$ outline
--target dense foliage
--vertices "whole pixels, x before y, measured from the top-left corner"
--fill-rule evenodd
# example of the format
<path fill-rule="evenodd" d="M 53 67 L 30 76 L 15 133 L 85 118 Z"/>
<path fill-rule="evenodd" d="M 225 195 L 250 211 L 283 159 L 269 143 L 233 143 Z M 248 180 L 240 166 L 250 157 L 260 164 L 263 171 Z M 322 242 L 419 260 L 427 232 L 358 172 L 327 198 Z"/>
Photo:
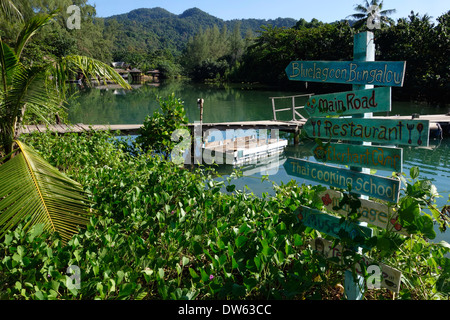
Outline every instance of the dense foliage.
<path fill-rule="evenodd" d="M 96 17 L 95 8 L 87 4 L 86 0 L 71 1 L 65 0 L 54 0 L 34 1 L 18 1 L 18 7 L 24 12 L 23 16 L 26 21 L 36 12 L 48 13 L 60 8 L 60 15 L 53 25 L 46 28 L 29 44 L 24 56 L 34 62 L 48 56 L 62 56 L 75 53 L 98 59 L 103 62 L 124 61 L 145 72 L 152 69 L 160 69 L 164 78 L 172 78 L 184 75 L 198 81 L 213 80 L 240 82 L 256 82 L 292 86 L 283 72 L 291 60 L 310 59 L 326 59 L 339 60 L 352 59 L 353 34 L 366 28 L 363 19 L 358 21 L 342 19 L 338 22 L 326 23 L 313 19 L 309 22 L 302 18 L 297 21 L 293 19 L 260 20 L 246 19 L 226 21 L 212 16 L 194 7 L 179 15 L 171 13 L 162 8 L 138 9 L 125 14 L 104 18 Z M 404 88 L 394 88 L 394 98 L 423 100 L 442 105 L 449 102 L 449 53 L 450 47 L 449 24 L 449 13 L 443 13 L 435 24 L 430 17 L 412 12 L 408 17 L 393 21 L 384 16 L 393 10 L 384 10 L 379 13 L 385 18 L 380 28 L 374 30 L 377 47 L 377 60 L 391 61 L 395 60 L 408 61 Z M 6 42 L 13 41 L 20 24 L 17 18 L 3 16 L 0 22 L 0 34 Z M 66 25 L 68 15 L 65 9 L 72 4 L 79 5 L 82 16 L 81 29 L 69 30 Z M 309 89 L 313 92 L 333 90 L 328 85 L 309 84 Z M 361 6 L 362 11 L 355 16 L 367 19 L 368 9 Z"/>
<path fill-rule="evenodd" d="M 23 23 L 28 21 L 37 14 L 48 14 L 58 11 L 58 14 L 51 25 L 48 25 L 35 36 L 27 45 L 24 55 L 27 59 L 34 62 L 42 61 L 44 57 L 54 57 L 58 58 L 69 55 L 74 54 L 82 55 L 97 59 L 106 63 L 110 63 L 112 59 L 112 54 L 113 44 L 115 40 L 114 31 L 110 26 L 105 25 L 104 20 L 96 17 L 96 12 L 94 7 L 88 4 L 86 0 L 22 0 L 14 2 L 22 14 L 23 20 L 15 16 L 10 16 L 0 15 L 0 35 L 3 41 L 10 43 L 14 43 Z M 67 28 L 67 21 L 71 13 L 67 13 L 67 8 L 72 5 L 76 5 L 80 8 L 81 18 L 81 29 L 71 29 Z"/>
<path fill-rule="evenodd" d="M 176 144 L 172 137 L 177 129 L 181 129 L 188 124 L 188 119 L 184 107 L 183 102 L 173 94 L 166 98 L 158 97 L 159 103 L 161 107 L 161 111 L 157 110 L 151 116 L 147 116 L 142 126 L 139 130 L 139 135 L 136 139 L 136 144 L 145 152 L 156 150 L 168 160 Z"/>
<path fill-rule="evenodd" d="M 247 190 L 235 190 L 231 176 L 225 179 L 217 178 L 212 170 L 189 171 L 159 157 L 139 152 L 134 157 L 127 153 L 128 143 L 108 133 L 93 133 L 87 134 L 58 136 L 52 133 L 31 135 L 26 141 L 40 151 L 49 162 L 82 184 L 90 195 L 95 214 L 86 229 L 82 230 L 70 240 L 66 246 L 62 246 L 57 234 L 47 235 L 38 225 L 26 234 L 20 227 L 7 234 L 0 245 L 0 296 L 5 299 L 216 299 L 220 298 L 273 299 L 341 299 L 343 294 L 335 286 L 343 282 L 343 273 L 347 266 L 339 266 L 326 260 L 308 248 L 308 240 L 317 237 L 318 233 L 297 223 L 293 214 L 298 205 L 319 206 L 314 192 L 321 187 L 299 186 L 293 182 L 274 187 L 275 196 L 256 197 Z M 404 276 L 399 299 L 442 299 L 450 289 L 445 281 L 449 274 L 448 244 L 427 242 L 418 232 L 416 236 L 403 239 L 382 232 L 375 238 L 376 246 L 369 254 L 375 258 L 401 270 Z M 367 290 L 366 299 L 390 298 L 385 290 Z M 68 266 L 76 266 L 81 273 L 75 275 Z M 409 185 L 421 185 L 415 178 Z"/>
<path fill-rule="evenodd" d="M 173 96 L 159 100 L 165 116 L 157 115 L 147 119 L 158 133 L 152 143 L 147 143 L 149 133 L 144 129 L 136 144 L 107 132 L 59 135 L 50 133 L 30 135 L 25 141 L 38 150 L 48 162 L 82 185 L 89 198 L 92 215 L 87 226 L 62 245 L 58 231 L 48 234 L 39 223 L 26 233 L 23 224 L 7 233 L 0 244 L 0 296 L 5 299 L 217 299 L 230 298 L 261 299 L 343 299 L 342 284 L 345 271 L 359 261 L 361 255 L 355 252 L 343 265 L 335 264 L 310 249 L 308 241 L 324 235 L 297 222 L 294 212 L 300 204 L 323 210 L 323 204 L 317 195 L 324 187 L 297 184 L 293 181 L 279 186 L 274 184 L 274 194 L 257 197 L 246 189 L 237 191 L 232 179 L 239 176 L 238 171 L 224 178 L 217 175 L 213 169 L 201 168 L 189 170 L 158 154 L 166 150 L 170 136 L 157 128 L 166 129 L 166 121 L 183 121 L 182 102 Z M 439 195 L 430 181 L 418 179 L 420 169 L 413 167 L 409 177 L 401 175 L 405 187 L 398 206 L 399 222 L 412 234 L 409 238 L 376 228 L 373 238 L 352 240 L 342 233 L 341 244 L 350 247 L 361 245 L 368 247 L 363 253 L 378 262 L 382 262 L 403 271 L 400 299 L 444 299 L 450 291 L 447 280 L 450 272 L 449 247 L 447 242 L 433 243 L 428 241 L 436 236 L 433 225 L 437 222 L 442 233 L 448 228 L 450 220 L 446 211 L 436 207 L 435 200 Z M 366 290 L 366 299 L 391 298 L 385 290 Z M 358 214 L 351 214 L 347 219 L 358 219 Z M 147 153 L 138 146 L 145 145 Z"/>
<path fill-rule="evenodd" d="M 199 32 L 200 29 L 225 28 L 232 30 L 236 24 L 240 24 L 244 33 L 250 30 L 254 32 L 259 30 L 260 26 L 269 24 L 279 27 L 290 27 L 296 24 L 296 20 L 292 19 L 284 19 L 280 18 L 275 20 L 251 19 L 246 19 L 226 21 L 210 15 L 197 8 L 191 8 L 179 15 L 171 13 L 161 8 L 143 9 L 134 10 L 126 14 L 118 15 L 106 18 L 105 21 L 109 23 L 116 20 L 121 26 L 119 33 L 117 46 L 124 49 L 133 48 L 133 50 L 146 52 L 158 49 L 169 49 L 174 53 L 183 51 L 188 40 Z"/>
<path fill-rule="evenodd" d="M 449 23 L 450 11 L 438 18 L 438 24 L 433 24 L 429 16 L 421 16 L 413 13 L 407 18 L 401 19 L 393 26 L 385 26 L 380 29 L 374 30 L 376 45 L 376 60 L 385 61 L 407 61 L 405 83 L 402 88 L 394 88 L 393 93 L 395 98 L 423 100 L 442 105 L 449 102 L 449 85 L 450 81 L 449 70 L 450 63 L 449 56 L 450 46 Z M 310 28 L 301 26 L 293 29 L 271 28 L 266 28 L 245 53 L 240 70 L 240 77 L 246 81 L 290 85 L 284 71 L 287 65 L 293 60 L 351 60 L 353 56 L 353 36 L 356 30 L 344 21 L 333 24 L 316 25 Z M 308 88 L 311 92 L 330 91 L 336 91 L 328 86 L 309 83 Z"/>

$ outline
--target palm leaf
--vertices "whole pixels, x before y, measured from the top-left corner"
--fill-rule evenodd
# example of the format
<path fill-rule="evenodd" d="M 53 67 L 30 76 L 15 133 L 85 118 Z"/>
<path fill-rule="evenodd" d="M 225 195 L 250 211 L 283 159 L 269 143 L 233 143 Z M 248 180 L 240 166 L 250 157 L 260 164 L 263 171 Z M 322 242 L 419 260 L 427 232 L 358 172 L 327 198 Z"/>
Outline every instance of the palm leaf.
<path fill-rule="evenodd" d="M 19 62 L 18 58 L 12 49 L 6 44 L 2 41 L 0 44 L 0 57 L 1 79 L 1 89 L 6 93 L 7 87 L 10 83 L 13 71 Z"/>
<path fill-rule="evenodd" d="M 14 228 L 28 217 L 31 217 L 25 226 L 25 230 L 36 224 L 42 223 L 46 231 L 59 233 L 63 241 L 67 242 L 74 234 L 78 232 L 78 228 L 87 225 L 90 216 L 87 195 L 83 191 L 81 185 L 66 176 L 48 163 L 35 151 L 21 142 L 16 141 L 19 147 L 20 153 L 0 166 L 0 238 L 4 238 L 5 233 Z"/>
<path fill-rule="evenodd" d="M 14 5 L 13 1 L 9 0 L 0 0 L 0 11 L 4 14 L 9 18 L 14 17 L 14 16 L 20 18 L 18 19 L 23 20 L 23 17 L 21 13 L 18 8 Z"/>
<path fill-rule="evenodd" d="M 18 36 L 15 48 L 15 51 L 18 57 L 20 57 L 23 49 L 26 44 L 39 29 L 45 25 L 51 22 L 56 15 L 56 12 L 49 13 L 51 14 L 33 16 L 30 20 L 26 22 L 25 26 L 22 29 Z"/>
<path fill-rule="evenodd" d="M 114 82 L 120 85 L 124 88 L 131 89 L 131 86 L 124 79 L 121 75 L 116 72 L 113 68 L 102 62 L 98 60 L 84 56 L 76 55 L 70 55 L 63 58 L 61 62 L 67 72 L 67 70 L 77 71 L 77 69 L 83 72 L 85 78 L 89 81 L 91 77 L 95 78 L 99 77 L 105 84 L 109 80 Z"/>

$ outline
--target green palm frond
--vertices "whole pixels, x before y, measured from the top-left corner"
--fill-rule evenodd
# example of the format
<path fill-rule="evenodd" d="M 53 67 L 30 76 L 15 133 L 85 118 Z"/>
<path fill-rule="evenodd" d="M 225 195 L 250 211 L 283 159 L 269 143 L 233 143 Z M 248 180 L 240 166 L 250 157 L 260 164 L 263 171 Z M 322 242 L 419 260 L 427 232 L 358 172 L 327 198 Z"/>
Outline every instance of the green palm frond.
<path fill-rule="evenodd" d="M 0 0 L 0 11 L 8 17 L 16 17 L 20 19 L 21 20 L 23 20 L 23 15 L 15 5 L 12 0 Z"/>
<path fill-rule="evenodd" d="M 33 16 L 29 21 L 27 21 L 19 34 L 17 40 L 15 47 L 16 56 L 20 57 L 23 49 L 27 43 L 44 25 L 49 24 L 56 15 L 56 12 L 49 13 L 51 14 Z"/>
<path fill-rule="evenodd" d="M 87 81 L 89 81 L 91 77 L 94 78 L 98 78 L 105 83 L 110 80 L 120 85 L 124 88 L 131 89 L 131 87 L 126 80 L 111 67 L 101 61 L 84 56 L 76 55 L 69 55 L 64 57 L 60 63 L 64 70 L 78 71 L 76 70 L 82 71 Z"/>
<path fill-rule="evenodd" d="M 370 0 L 372 1 L 365 0 L 364 4 L 356 5 L 354 9 L 357 13 L 347 16 L 347 18 L 357 19 L 353 26 L 355 29 L 359 29 L 365 25 L 370 17 L 374 14 L 373 9 L 372 11 L 373 6 L 377 7 L 377 15 L 379 15 L 379 18 L 382 23 L 387 23 L 392 24 L 396 23 L 391 19 L 386 16 L 393 14 L 397 11 L 395 9 L 391 9 L 383 10 L 383 0 Z"/>
<path fill-rule="evenodd" d="M 87 225 L 90 216 L 87 195 L 79 184 L 66 176 L 48 163 L 34 150 L 19 141 L 15 141 L 19 147 L 20 153 L 0 166 L 0 239 L 7 233 L 30 216 L 30 219 L 25 227 L 26 229 L 36 224 L 43 223 L 46 231 L 59 233 L 64 242 L 68 241 L 73 235 L 78 232 L 78 228 Z"/>
<path fill-rule="evenodd" d="M 1 88 L 3 92 L 6 92 L 10 84 L 13 72 L 19 61 L 19 60 L 13 49 L 9 47 L 6 43 L 2 42 L 0 44 L 0 61 L 1 83 Z"/>

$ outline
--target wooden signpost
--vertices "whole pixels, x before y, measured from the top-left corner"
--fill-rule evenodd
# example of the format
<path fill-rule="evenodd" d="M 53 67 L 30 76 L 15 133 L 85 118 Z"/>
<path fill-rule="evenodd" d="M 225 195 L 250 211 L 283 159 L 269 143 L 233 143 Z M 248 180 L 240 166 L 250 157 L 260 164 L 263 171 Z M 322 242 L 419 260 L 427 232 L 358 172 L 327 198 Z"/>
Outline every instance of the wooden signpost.
<path fill-rule="evenodd" d="M 429 121 L 415 120 L 388 120 L 372 119 L 372 112 L 383 112 L 391 110 L 391 87 L 403 85 L 406 65 L 404 61 L 389 62 L 375 61 L 375 48 L 373 32 L 365 32 L 354 35 L 354 61 L 292 61 L 285 70 L 289 80 L 351 84 L 353 91 L 316 96 L 311 97 L 304 108 L 311 116 L 305 124 L 304 129 L 309 137 L 326 140 L 321 144 L 316 143 L 311 150 L 317 162 L 288 158 L 284 165 L 287 173 L 296 176 L 341 189 L 347 189 L 351 185 L 351 192 L 358 195 L 361 205 L 357 212 L 361 215 L 359 224 L 338 225 L 339 218 L 301 205 L 296 213 L 301 223 L 338 239 L 342 228 L 354 236 L 370 237 L 372 233 L 369 224 L 404 235 L 408 235 L 399 222 L 397 214 L 391 205 L 399 201 L 400 179 L 370 175 L 369 168 L 401 172 L 403 157 L 402 149 L 390 147 L 372 146 L 371 142 L 383 145 L 429 146 Z M 326 209 L 346 217 L 351 211 L 348 205 L 339 206 L 343 193 L 333 190 L 327 190 L 319 194 Z M 347 298 L 353 300 L 360 300 L 364 291 L 363 278 L 358 274 L 355 279 L 350 271 L 346 273 L 344 286 Z M 381 266 L 383 275 L 382 286 L 396 292 L 400 289 L 401 272 L 382 264 L 377 264 Z M 344 249 L 338 246 L 332 247 L 325 240 L 319 250 L 327 256 L 333 257 Z M 370 201 L 368 196 L 391 203 L 389 204 Z M 332 166 L 323 163 L 328 163 L 349 166 L 349 169 Z M 328 116 L 345 116 L 338 118 L 332 118 Z M 318 249 L 315 243 L 312 248 Z"/>
<path fill-rule="evenodd" d="M 305 106 L 305 109 L 311 117 L 317 117 L 329 115 L 335 115 L 344 116 L 348 115 L 359 114 L 362 112 L 384 112 L 391 111 L 391 87 L 378 87 L 380 88 L 359 90 L 315 96 L 310 97 Z"/>
<path fill-rule="evenodd" d="M 316 138 L 336 140 L 342 140 L 362 142 L 373 142 L 393 145 L 395 144 L 413 146 L 429 146 L 429 121 L 413 120 L 372 119 L 336 118 L 309 118 L 304 127 L 305 130 L 309 137 Z"/>
<path fill-rule="evenodd" d="M 400 180 L 379 176 L 369 174 L 322 164 L 300 159 L 288 158 L 284 165 L 286 172 L 290 175 L 295 176 L 314 181 L 320 184 L 324 184 L 343 189 L 347 189 L 350 184 L 352 192 L 371 196 L 378 199 L 396 203 L 398 200 L 400 188 Z"/>
<path fill-rule="evenodd" d="M 365 256 L 362 256 L 361 262 L 357 263 L 355 267 L 357 274 L 362 275 L 362 269 L 360 263 L 364 264 L 366 268 L 370 266 L 379 266 L 381 273 L 380 282 L 379 284 L 381 288 L 386 288 L 396 293 L 398 293 L 400 289 L 401 281 L 401 272 L 398 270 L 382 263 L 377 263 Z M 342 246 L 338 245 L 334 246 L 332 242 L 319 237 L 309 242 L 312 248 L 324 256 L 324 257 L 329 259 L 334 258 L 338 258 L 340 264 L 342 264 L 342 260 L 345 254 L 345 250 Z"/>
<path fill-rule="evenodd" d="M 409 236 L 409 234 L 398 221 L 398 213 L 390 206 L 385 203 L 376 202 L 364 199 L 359 199 L 361 206 L 357 209 L 357 213 L 361 214 L 360 221 L 388 230 L 388 231 L 397 233 L 405 236 Z M 343 216 L 347 216 L 352 211 L 348 204 L 343 205 L 341 209 L 333 209 L 340 206 L 340 202 L 343 198 L 343 193 L 338 191 L 329 189 L 320 193 L 319 196 L 325 208 L 329 210 L 337 213 Z"/>
<path fill-rule="evenodd" d="M 402 172 L 403 154 L 403 149 L 399 148 L 375 146 L 330 143 L 331 144 L 321 145 L 315 144 L 311 149 L 311 153 L 317 162 L 329 163 L 349 166 L 389 171 Z"/>
<path fill-rule="evenodd" d="M 285 70 L 289 80 L 300 81 L 321 82 L 334 83 L 370 85 L 385 86 L 395 86 L 402 87 L 404 81 L 406 62 L 397 61 L 395 62 L 369 61 L 294 61 L 289 64 Z"/>
<path fill-rule="evenodd" d="M 312 228 L 331 236 L 336 238 L 340 238 L 340 234 L 341 230 L 345 231 L 354 241 L 357 237 L 364 238 L 369 238 L 372 236 L 373 230 L 370 228 L 363 226 L 357 225 L 353 223 L 349 222 L 340 223 L 340 219 L 338 217 L 324 213 L 318 210 L 303 206 L 300 206 L 294 213 L 297 217 L 304 225 Z"/>

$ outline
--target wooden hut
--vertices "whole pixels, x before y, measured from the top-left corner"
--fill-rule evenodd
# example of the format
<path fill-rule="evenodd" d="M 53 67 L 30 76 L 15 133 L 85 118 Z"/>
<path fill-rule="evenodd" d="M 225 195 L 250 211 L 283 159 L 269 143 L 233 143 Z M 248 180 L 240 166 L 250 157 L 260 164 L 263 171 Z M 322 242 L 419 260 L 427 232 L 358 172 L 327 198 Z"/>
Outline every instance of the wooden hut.
<path fill-rule="evenodd" d="M 160 71 L 158 70 L 151 70 L 147 72 L 148 75 L 152 77 L 152 81 L 156 82 L 159 81 L 160 73 Z"/>
<path fill-rule="evenodd" d="M 131 76 L 132 83 L 142 83 L 143 80 L 143 76 L 142 71 L 136 68 L 133 68 L 133 69 L 129 71 L 129 73 Z"/>

